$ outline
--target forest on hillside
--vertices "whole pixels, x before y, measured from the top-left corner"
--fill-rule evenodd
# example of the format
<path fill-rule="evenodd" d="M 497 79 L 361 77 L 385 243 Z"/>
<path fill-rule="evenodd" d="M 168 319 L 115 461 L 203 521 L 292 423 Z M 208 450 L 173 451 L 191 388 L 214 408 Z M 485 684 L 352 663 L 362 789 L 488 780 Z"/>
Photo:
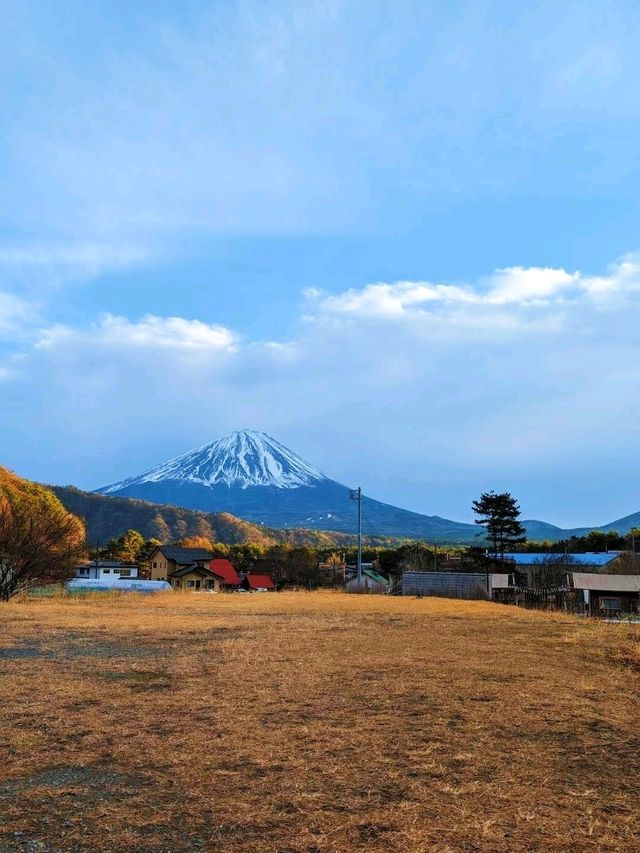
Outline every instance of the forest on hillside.
<path fill-rule="evenodd" d="M 245 521 L 226 512 L 210 513 L 168 505 L 155 504 L 137 499 L 116 497 L 82 491 L 72 486 L 49 486 L 69 511 L 82 518 L 86 526 L 88 547 L 105 543 L 131 529 L 139 531 L 144 538 L 170 542 L 192 537 L 201 537 L 228 545 L 249 544 L 264 546 L 283 544 L 321 548 L 348 547 L 355 545 L 356 537 L 350 534 L 303 529 L 275 529 Z M 399 544 L 402 540 L 381 536 L 369 536 L 365 538 L 366 545 L 383 547 Z"/>

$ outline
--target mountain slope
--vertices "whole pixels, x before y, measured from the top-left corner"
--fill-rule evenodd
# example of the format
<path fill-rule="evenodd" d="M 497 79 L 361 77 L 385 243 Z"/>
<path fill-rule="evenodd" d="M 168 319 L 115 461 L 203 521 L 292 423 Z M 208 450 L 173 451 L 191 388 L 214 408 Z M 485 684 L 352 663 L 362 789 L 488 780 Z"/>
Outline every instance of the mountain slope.
<path fill-rule="evenodd" d="M 226 511 L 254 523 L 279 528 L 304 528 L 353 533 L 356 521 L 355 505 L 349 498 L 349 488 L 331 479 L 268 435 L 249 430 L 228 434 L 215 442 L 188 452 L 140 475 L 99 489 L 102 494 L 132 497 L 162 504 L 167 503 L 208 512 Z M 412 512 L 365 497 L 363 501 L 363 532 L 371 535 L 435 539 L 449 542 L 470 541 L 479 533 L 476 526 Z"/>
<path fill-rule="evenodd" d="M 353 535 L 356 523 L 356 505 L 350 500 L 347 486 L 328 477 L 279 442 L 264 433 L 240 430 L 214 442 L 186 453 L 142 474 L 99 489 L 102 494 L 140 499 L 154 503 L 210 513 L 227 512 L 256 525 L 301 533 L 300 529 L 335 532 Z M 476 525 L 457 522 L 435 516 L 427 516 L 363 497 L 363 532 L 371 536 L 416 538 L 442 542 L 461 543 L 477 541 L 480 530 Z M 546 522 L 532 519 L 523 521 L 529 539 L 555 541 L 575 535 L 585 535 L 592 529 L 625 533 L 635 526 L 640 526 L 640 512 L 595 528 L 564 529 Z"/>
<path fill-rule="evenodd" d="M 170 505 L 159 505 L 136 499 L 117 497 L 85 492 L 71 486 L 49 486 L 67 509 L 85 521 L 89 548 L 104 543 L 130 529 L 136 529 L 146 538 L 156 538 L 167 542 L 193 536 L 202 536 L 227 545 L 246 544 L 269 546 L 276 543 L 297 546 L 305 545 L 322 548 L 344 548 L 353 546 L 357 540 L 354 534 L 297 528 L 281 530 L 253 524 L 225 512 L 211 514 Z M 367 545 L 378 546 L 399 544 L 399 540 L 369 536 L 364 538 Z"/>
<path fill-rule="evenodd" d="M 608 532 L 615 532 L 625 535 L 634 528 L 640 528 L 640 511 L 598 526 L 565 529 L 545 522 L 530 520 L 522 521 L 527 531 L 527 535 L 530 540 L 543 540 L 556 541 L 574 536 L 587 536 L 591 531 Z"/>
<path fill-rule="evenodd" d="M 187 452 L 164 463 L 139 476 L 99 489 L 100 493 L 111 494 L 119 493 L 124 489 L 150 484 L 160 484 L 165 482 L 198 485 L 210 488 L 220 485 L 235 489 L 247 489 L 253 487 L 273 487 L 286 490 L 315 485 L 324 481 L 331 482 L 322 473 L 277 441 L 266 434 L 248 430 L 228 434 L 214 442 Z"/>
<path fill-rule="evenodd" d="M 271 532 L 226 513 L 209 514 L 169 505 L 160 506 L 140 500 L 107 496 L 82 491 L 71 486 L 49 486 L 67 509 L 82 518 L 86 523 L 88 545 L 102 544 L 129 529 L 136 529 L 146 538 L 157 538 L 164 542 L 173 541 L 190 536 L 202 536 L 227 544 L 242 544 L 249 543 L 265 545 L 274 544 L 280 538 L 272 536 Z"/>

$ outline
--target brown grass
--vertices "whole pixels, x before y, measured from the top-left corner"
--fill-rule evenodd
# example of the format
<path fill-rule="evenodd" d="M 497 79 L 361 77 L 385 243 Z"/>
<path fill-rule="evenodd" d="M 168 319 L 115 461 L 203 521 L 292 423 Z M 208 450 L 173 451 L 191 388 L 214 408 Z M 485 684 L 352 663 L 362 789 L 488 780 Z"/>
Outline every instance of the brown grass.
<path fill-rule="evenodd" d="M 242 596 L 166 595 L 15 601 L 0 609 L 1 746 L 0 795 L 0 851 L 45 851 L 329 851 L 631 851 L 640 849 L 639 793 L 639 636 L 635 627 L 599 624 L 478 602 L 293 593 Z"/>

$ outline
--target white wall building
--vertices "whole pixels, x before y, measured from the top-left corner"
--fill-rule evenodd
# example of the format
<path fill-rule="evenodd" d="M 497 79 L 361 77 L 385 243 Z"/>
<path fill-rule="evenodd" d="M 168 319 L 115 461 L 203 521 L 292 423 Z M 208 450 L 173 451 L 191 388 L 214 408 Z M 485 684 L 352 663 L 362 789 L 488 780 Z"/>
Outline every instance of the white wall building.
<path fill-rule="evenodd" d="M 129 579 L 138 577 L 138 566 L 134 564 L 130 564 L 119 561 L 113 561 L 100 560 L 88 562 L 78 567 L 76 567 L 75 578 L 85 579 L 104 580 L 125 578 Z"/>

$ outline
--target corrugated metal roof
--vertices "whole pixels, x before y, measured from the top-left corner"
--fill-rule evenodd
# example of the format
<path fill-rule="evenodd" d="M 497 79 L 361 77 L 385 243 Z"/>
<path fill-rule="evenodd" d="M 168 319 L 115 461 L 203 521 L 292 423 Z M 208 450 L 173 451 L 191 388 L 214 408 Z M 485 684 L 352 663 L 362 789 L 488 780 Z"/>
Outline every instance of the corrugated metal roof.
<path fill-rule="evenodd" d="M 622 575 L 595 573 L 587 573 L 573 572 L 572 575 L 574 588 L 579 589 L 584 589 L 596 591 L 617 592 L 640 592 L 640 575 Z"/>
<path fill-rule="evenodd" d="M 425 572 L 410 571 L 402 573 L 402 595 L 439 595 L 451 597 L 463 597 L 468 596 L 473 597 L 486 595 L 486 575 L 481 573 L 439 572 Z"/>
<path fill-rule="evenodd" d="M 66 584 L 67 589 L 74 590 L 112 590 L 135 591 L 142 592 L 153 591 L 172 590 L 171 585 L 165 581 L 157 581 L 133 578 L 121 579 L 87 579 L 75 578 L 68 581 Z"/>
<path fill-rule="evenodd" d="M 372 569 L 367 567 L 363 563 L 362 568 L 362 575 L 368 577 L 378 583 L 385 586 L 389 586 L 389 580 Z M 357 579 L 357 571 L 349 571 L 346 580 L 348 583 Z"/>
<path fill-rule="evenodd" d="M 523 566 L 530 565 L 539 565 L 547 563 L 551 563 L 562 562 L 562 558 L 567 557 L 566 562 L 570 565 L 582 565 L 605 566 L 619 556 L 620 552 L 616 551 L 605 553 L 571 553 L 566 555 L 562 554 L 536 553 L 508 553 L 504 555 L 505 559 L 512 560 L 517 565 Z"/>

